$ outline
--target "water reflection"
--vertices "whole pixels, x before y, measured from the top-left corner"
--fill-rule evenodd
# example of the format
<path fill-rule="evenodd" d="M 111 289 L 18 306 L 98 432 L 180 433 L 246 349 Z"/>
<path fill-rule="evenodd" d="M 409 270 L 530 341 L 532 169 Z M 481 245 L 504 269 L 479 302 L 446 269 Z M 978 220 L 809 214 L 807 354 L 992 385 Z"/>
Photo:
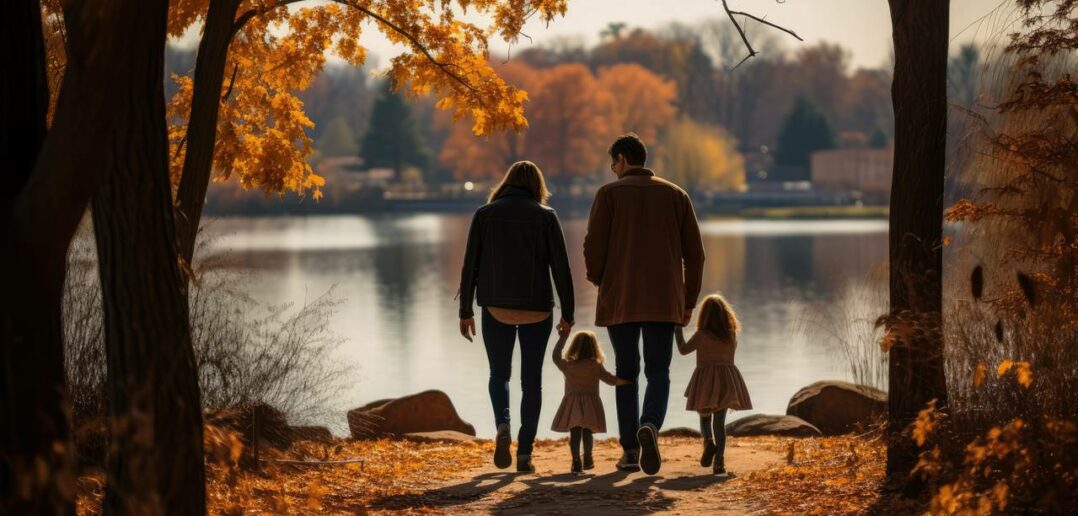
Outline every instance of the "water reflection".
<path fill-rule="evenodd" d="M 464 418 L 474 424 L 482 435 L 491 435 L 491 412 L 486 394 L 487 365 L 481 342 L 469 343 L 457 334 L 456 292 L 470 218 L 466 215 L 400 215 L 371 217 L 320 217 L 230 218 L 215 220 L 208 228 L 211 255 L 244 272 L 250 295 L 268 304 L 301 303 L 334 288 L 343 305 L 331 322 L 333 331 L 348 340 L 334 359 L 355 364 L 355 373 L 338 408 L 345 409 L 367 401 L 433 388 L 447 391 Z M 744 327 L 738 359 L 758 412 L 782 413 L 790 395 L 798 388 L 815 380 L 845 376 L 843 357 L 806 337 L 800 325 L 810 304 L 834 300 L 886 258 L 886 222 L 880 221 L 793 222 L 711 220 L 701 225 L 707 257 L 704 278 L 704 292 L 723 291 L 739 311 Z M 576 290 L 578 329 L 593 329 L 596 289 L 585 281 L 581 250 L 587 221 L 579 218 L 563 221 Z M 668 426 L 696 426 L 696 415 L 685 411 L 682 393 L 693 367 L 693 358 L 676 357 L 671 371 L 673 384 Z M 555 367 L 544 368 L 544 408 L 539 435 L 552 436 L 548 429 L 562 390 L 562 381 Z M 608 407 L 608 427 L 615 431 L 612 388 L 601 392 Z M 346 432 L 342 410 L 323 422 L 339 433 Z M 612 354 L 605 331 L 599 330 L 605 351 Z M 519 389 L 514 388 L 512 403 L 519 404 Z"/>

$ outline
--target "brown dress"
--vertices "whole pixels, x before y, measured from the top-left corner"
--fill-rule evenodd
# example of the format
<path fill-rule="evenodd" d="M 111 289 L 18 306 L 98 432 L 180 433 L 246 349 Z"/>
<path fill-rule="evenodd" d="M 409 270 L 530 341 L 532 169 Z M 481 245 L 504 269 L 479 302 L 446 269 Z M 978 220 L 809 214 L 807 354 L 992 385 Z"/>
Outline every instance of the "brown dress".
<path fill-rule="evenodd" d="M 682 355 L 697 351 L 697 365 L 692 375 L 685 393 L 687 399 L 686 410 L 709 414 L 723 409 L 750 410 L 752 406 L 746 385 L 740 372 L 734 364 L 734 357 L 737 345 L 736 340 L 724 340 L 715 338 L 703 331 L 698 331 L 679 350 Z"/>
<path fill-rule="evenodd" d="M 599 394 L 599 381 L 614 385 L 618 379 L 606 370 L 600 363 L 590 359 L 582 359 L 569 362 L 559 357 L 555 357 L 554 361 L 565 377 L 565 395 L 554 417 L 552 430 L 558 432 L 567 432 L 576 426 L 588 429 L 595 433 L 606 433 L 605 414 Z"/>

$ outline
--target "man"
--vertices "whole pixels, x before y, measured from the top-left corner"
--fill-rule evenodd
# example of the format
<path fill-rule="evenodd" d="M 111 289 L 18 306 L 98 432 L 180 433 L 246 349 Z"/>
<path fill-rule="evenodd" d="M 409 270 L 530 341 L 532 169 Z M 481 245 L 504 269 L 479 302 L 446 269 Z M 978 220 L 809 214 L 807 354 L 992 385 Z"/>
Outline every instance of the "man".
<path fill-rule="evenodd" d="M 619 179 L 600 188 L 592 206 L 584 246 L 586 278 L 598 287 L 596 326 L 606 326 L 614 348 L 616 375 L 635 383 L 615 388 L 622 457 L 617 468 L 626 471 L 644 470 L 648 474 L 656 474 L 661 466 L 657 435 L 665 419 L 670 389 L 669 368 L 672 356 L 674 326 L 688 323 L 700 292 L 704 255 L 698 224 L 690 199 L 684 190 L 644 167 L 647 156 L 646 146 L 637 135 L 630 133 L 618 138 L 610 147 L 611 169 Z M 641 336 L 645 376 L 647 383 L 641 414 L 637 381 L 640 372 Z"/>

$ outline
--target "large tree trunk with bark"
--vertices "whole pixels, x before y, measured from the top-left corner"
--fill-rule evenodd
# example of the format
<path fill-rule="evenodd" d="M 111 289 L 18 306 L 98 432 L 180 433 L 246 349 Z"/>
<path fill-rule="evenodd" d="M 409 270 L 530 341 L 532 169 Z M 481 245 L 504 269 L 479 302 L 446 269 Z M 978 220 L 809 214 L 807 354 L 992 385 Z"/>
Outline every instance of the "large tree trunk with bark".
<path fill-rule="evenodd" d="M 944 373 L 941 322 L 942 296 L 942 229 L 947 109 L 946 96 L 949 0 L 890 0 L 895 56 L 895 66 L 892 93 L 895 121 L 894 165 L 890 206 L 889 256 L 890 260 L 890 313 L 888 324 L 891 347 L 889 357 L 889 442 L 886 469 L 893 479 L 905 482 L 917 459 L 917 450 L 911 438 L 903 433 L 918 412 L 935 398 L 938 407 L 945 405 L 947 396 Z"/>
<path fill-rule="evenodd" d="M 185 156 L 181 178 L 176 198 L 177 212 L 177 230 L 181 256 L 188 265 L 192 263 L 199 225 L 212 168 L 217 126 L 227 54 L 233 34 L 234 21 L 240 0 L 211 0 L 197 54 L 191 109 L 187 130 Z"/>
<path fill-rule="evenodd" d="M 108 462 L 108 485 L 104 505 L 106 511 L 125 514 L 137 513 L 203 514 L 205 509 L 201 406 L 189 323 L 186 291 L 179 266 L 168 167 L 168 151 L 163 88 L 163 64 L 168 0 L 140 0 L 138 9 L 146 11 L 146 19 L 140 26 L 126 28 L 132 45 L 138 48 L 128 75 L 116 79 L 127 83 L 131 91 L 113 113 L 126 138 L 114 142 L 106 176 L 92 202 L 104 309 L 108 398 L 113 439 Z"/>
<path fill-rule="evenodd" d="M 3 427 L 0 431 L 0 513 L 11 514 L 36 512 L 73 513 L 73 499 L 63 489 L 56 472 L 66 476 L 65 482 L 72 482 L 69 421 L 64 409 L 66 400 L 60 311 L 65 268 L 63 255 L 31 245 L 34 228 L 20 227 L 15 217 L 14 206 L 30 177 L 47 132 L 48 87 L 45 72 L 45 56 L 39 3 L 35 0 L 12 2 L 1 19 L 2 68 L 6 77 L 0 85 L 0 159 L 4 172 L 0 180 L 0 202 L 3 208 L 0 223 L 6 248 L 1 266 L 6 277 L 0 308 L 0 338 L 3 342 L 0 351 L 0 417 Z M 29 492 L 19 492 L 19 482 L 31 477 L 39 460 L 51 474 L 44 485 L 31 484 Z M 54 444 L 60 444 L 60 453 L 54 452 Z"/>
<path fill-rule="evenodd" d="M 68 1 L 66 7 L 68 57 L 51 129 L 44 131 L 48 87 L 45 79 L 40 7 L 38 0 L 15 0 L 6 5 L 0 23 L 5 77 L 0 95 L 3 130 L 0 139 L 4 169 L 0 197 L 0 237 L 8 244 L 0 259 L 6 280 L 0 303 L 0 513 L 74 513 L 74 467 L 64 380 L 61 305 L 67 247 L 104 172 L 115 139 L 113 107 L 129 93 L 115 78 L 124 76 L 137 48 L 127 40 L 127 31 L 143 23 L 144 10 L 131 8 L 142 0 Z M 36 478 L 42 467 L 45 477 L 25 485 L 25 480 Z"/>

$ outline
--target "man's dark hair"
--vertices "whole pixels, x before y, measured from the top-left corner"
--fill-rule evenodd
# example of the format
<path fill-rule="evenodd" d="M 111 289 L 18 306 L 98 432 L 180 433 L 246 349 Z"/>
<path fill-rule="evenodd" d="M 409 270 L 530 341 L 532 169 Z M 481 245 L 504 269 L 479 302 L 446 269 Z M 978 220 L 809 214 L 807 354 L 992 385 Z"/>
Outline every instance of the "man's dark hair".
<path fill-rule="evenodd" d="M 647 151 L 644 143 L 639 136 L 634 133 L 628 133 L 618 137 L 610 147 L 608 153 L 612 159 L 616 159 L 619 154 L 625 157 L 629 165 L 642 166 L 646 163 Z"/>

